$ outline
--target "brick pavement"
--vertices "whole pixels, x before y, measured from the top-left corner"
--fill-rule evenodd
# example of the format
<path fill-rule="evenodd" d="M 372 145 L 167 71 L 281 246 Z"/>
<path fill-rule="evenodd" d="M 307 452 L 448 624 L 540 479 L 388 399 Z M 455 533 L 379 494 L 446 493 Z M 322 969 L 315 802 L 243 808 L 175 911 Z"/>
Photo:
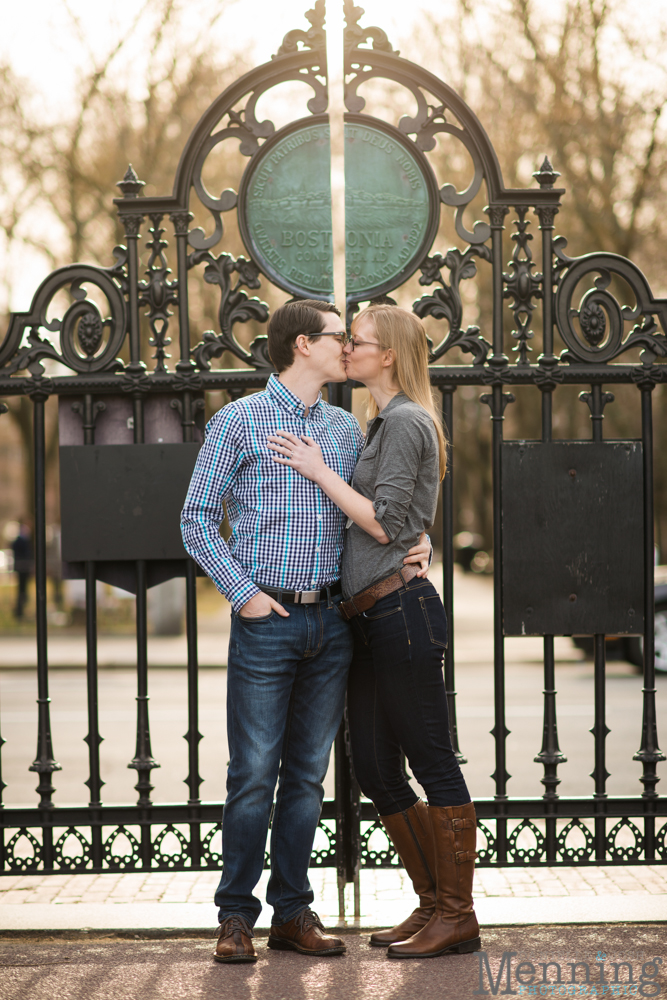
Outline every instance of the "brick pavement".
<path fill-rule="evenodd" d="M 0 877 L 0 904 L 147 903 L 210 903 L 219 879 L 218 872 L 180 872 L 83 874 L 73 875 L 17 875 Z M 519 897 L 612 896 L 639 894 L 667 894 L 667 865 L 646 866 L 521 868 L 477 869 L 474 891 L 477 897 Z M 404 870 L 362 871 L 362 901 L 384 903 L 406 902 L 411 898 L 411 888 Z M 333 869 L 313 869 L 310 874 L 316 897 L 323 900 L 337 894 L 336 874 Z"/>

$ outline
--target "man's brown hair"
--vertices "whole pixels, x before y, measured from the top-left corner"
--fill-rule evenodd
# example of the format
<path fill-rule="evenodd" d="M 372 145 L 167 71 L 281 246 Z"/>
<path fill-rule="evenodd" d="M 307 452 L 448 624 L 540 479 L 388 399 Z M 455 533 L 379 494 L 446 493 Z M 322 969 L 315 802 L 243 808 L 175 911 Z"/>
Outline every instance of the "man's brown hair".
<path fill-rule="evenodd" d="M 324 325 L 323 313 L 333 313 L 340 316 L 340 310 L 332 303 L 320 300 L 305 299 L 286 303 L 278 308 L 271 316 L 268 325 L 268 350 L 271 361 L 279 373 L 290 367 L 294 361 L 294 346 L 297 336 L 322 332 Z"/>

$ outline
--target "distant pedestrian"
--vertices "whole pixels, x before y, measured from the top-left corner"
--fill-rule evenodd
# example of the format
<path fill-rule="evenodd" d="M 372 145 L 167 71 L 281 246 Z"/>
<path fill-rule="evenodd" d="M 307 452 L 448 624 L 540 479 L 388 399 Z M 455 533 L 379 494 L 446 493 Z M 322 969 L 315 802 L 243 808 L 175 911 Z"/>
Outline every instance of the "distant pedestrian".
<path fill-rule="evenodd" d="M 17 620 L 23 619 L 27 596 L 28 583 L 33 571 L 33 553 L 31 531 L 27 519 L 22 519 L 19 528 L 19 532 L 12 543 L 12 548 L 14 560 L 14 571 L 17 576 L 17 598 L 14 613 Z"/>

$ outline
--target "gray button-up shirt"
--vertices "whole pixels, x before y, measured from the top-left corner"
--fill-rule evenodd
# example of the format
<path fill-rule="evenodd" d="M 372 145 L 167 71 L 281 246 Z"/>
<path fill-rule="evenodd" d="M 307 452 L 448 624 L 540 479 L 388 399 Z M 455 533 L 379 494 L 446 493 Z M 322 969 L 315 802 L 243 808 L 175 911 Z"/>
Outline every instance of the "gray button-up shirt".
<path fill-rule="evenodd" d="M 423 407 L 399 393 L 387 405 L 375 419 L 369 422 L 366 443 L 355 470 L 352 483 L 355 490 L 373 501 L 376 517 L 390 541 L 383 545 L 357 525 L 348 521 L 342 563 L 342 586 L 344 597 L 348 598 L 400 569 L 409 549 L 416 544 L 422 531 L 427 531 L 434 522 L 439 490 L 439 459 L 437 438 L 432 419 Z"/>

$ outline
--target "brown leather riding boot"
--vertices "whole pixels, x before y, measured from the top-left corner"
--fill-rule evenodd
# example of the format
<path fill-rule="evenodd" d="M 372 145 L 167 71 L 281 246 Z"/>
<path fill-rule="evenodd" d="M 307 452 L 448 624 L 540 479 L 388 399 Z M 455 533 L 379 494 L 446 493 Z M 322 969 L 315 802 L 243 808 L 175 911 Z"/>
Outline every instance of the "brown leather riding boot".
<path fill-rule="evenodd" d="M 406 811 L 380 818 L 412 882 L 420 904 L 402 923 L 388 930 L 376 932 L 370 938 L 370 945 L 386 947 L 395 942 L 405 941 L 428 923 L 435 911 L 435 854 L 428 807 L 421 799 Z"/>
<path fill-rule="evenodd" d="M 473 908 L 472 889 L 474 870 L 476 835 L 476 817 L 473 802 L 464 806 L 444 807 L 429 807 L 429 812 L 436 856 L 437 887 L 435 912 L 426 926 L 404 942 L 392 945 L 387 951 L 390 958 L 414 958 L 433 957 L 450 952 L 463 953 L 473 952 L 481 948 L 478 922 Z"/>

